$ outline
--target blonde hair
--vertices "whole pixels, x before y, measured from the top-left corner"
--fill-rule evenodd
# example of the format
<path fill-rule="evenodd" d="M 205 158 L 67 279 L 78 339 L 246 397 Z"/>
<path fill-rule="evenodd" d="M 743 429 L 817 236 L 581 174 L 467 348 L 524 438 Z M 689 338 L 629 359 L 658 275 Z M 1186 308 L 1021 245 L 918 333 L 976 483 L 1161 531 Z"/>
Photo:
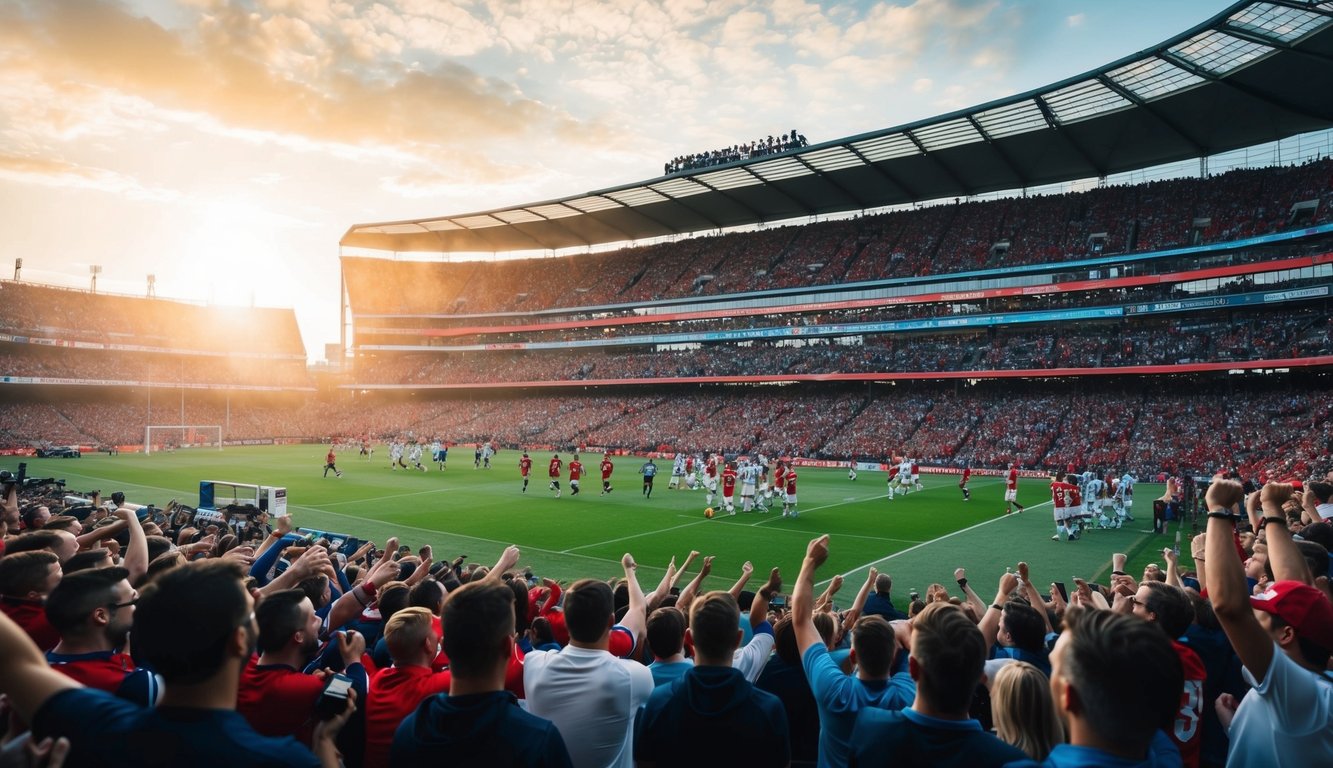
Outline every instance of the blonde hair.
<path fill-rule="evenodd" d="M 397 662 L 405 659 L 413 653 L 432 630 L 433 613 L 423 607 L 406 607 L 395 612 L 385 625 L 383 634 L 391 657 Z"/>
<path fill-rule="evenodd" d="M 1044 761 L 1054 747 L 1064 741 L 1064 730 L 1056 714 L 1047 676 L 1040 670 L 1028 662 L 1014 661 L 1003 666 L 995 676 L 991 688 L 992 717 L 997 736 L 1003 741 L 1017 747 L 1035 761 Z"/>

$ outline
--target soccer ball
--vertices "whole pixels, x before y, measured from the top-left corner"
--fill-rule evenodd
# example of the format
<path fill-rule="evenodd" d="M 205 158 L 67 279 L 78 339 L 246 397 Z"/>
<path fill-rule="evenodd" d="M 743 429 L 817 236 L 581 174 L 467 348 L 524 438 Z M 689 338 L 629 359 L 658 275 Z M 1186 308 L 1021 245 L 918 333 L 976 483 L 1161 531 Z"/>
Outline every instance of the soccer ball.
<path fill-rule="evenodd" d="M 710 507 L 705 509 L 704 514 L 706 518 L 711 519 L 713 518 L 715 513 L 713 508 Z"/>

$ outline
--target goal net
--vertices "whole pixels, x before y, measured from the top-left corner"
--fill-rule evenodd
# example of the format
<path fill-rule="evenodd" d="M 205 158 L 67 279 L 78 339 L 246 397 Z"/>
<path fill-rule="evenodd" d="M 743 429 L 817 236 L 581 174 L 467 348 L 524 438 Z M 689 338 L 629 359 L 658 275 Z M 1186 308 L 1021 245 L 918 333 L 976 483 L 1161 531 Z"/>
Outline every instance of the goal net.
<path fill-rule="evenodd" d="M 145 454 L 161 451 L 173 451 L 179 448 L 208 448 L 222 450 L 222 428 L 218 425 L 184 425 L 180 426 L 162 425 L 147 425 L 145 431 L 144 450 Z"/>

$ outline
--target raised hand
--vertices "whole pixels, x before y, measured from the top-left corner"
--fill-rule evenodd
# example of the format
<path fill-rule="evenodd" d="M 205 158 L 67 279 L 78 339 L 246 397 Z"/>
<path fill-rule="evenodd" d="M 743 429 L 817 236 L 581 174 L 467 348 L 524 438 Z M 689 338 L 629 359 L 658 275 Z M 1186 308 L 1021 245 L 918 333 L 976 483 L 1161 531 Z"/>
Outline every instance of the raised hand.
<path fill-rule="evenodd" d="M 822 566 L 827 559 L 829 554 L 829 537 L 827 533 L 813 540 L 808 544 L 806 556 L 816 568 Z"/>
<path fill-rule="evenodd" d="M 1244 488 L 1238 481 L 1226 479 L 1219 475 L 1214 477 L 1205 494 L 1206 505 L 1209 511 L 1223 509 L 1227 511 L 1234 511 L 1236 507 L 1244 498 Z"/>

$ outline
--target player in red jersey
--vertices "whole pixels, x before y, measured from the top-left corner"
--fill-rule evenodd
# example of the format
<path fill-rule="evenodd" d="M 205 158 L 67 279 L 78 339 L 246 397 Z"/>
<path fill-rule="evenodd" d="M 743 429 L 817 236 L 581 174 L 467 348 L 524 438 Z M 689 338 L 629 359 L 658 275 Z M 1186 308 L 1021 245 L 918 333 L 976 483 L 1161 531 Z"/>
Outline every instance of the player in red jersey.
<path fill-rule="evenodd" d="M 784 517 L 789 516 L 794 519 L 798 517 L 797 504 L 797 473 L 795 467 L 793 466 L 787 469 L 784 478 L 784 486 L 783 513 Z"/>
<path fill-rule="evenodd" d="M 602 481 L 602 490 L 600 495 L 604 495 L 609 493 L 613 490 L 610 483 L 614 465 L 611 460 L 609 452 L 604 454 L 600 466 Z"/>
<path fill-rule="evenodd" d="M 580 494 L 580 483 L 583 470 L 583 466 L 579 458 L 578 454 L 574 454 L 568 466 L 569 472 L 569 481 L 571 489 L 571 496 Z"/>
<path fill-rule="evenodd" d="M 912 460 L 910 465 L 911 475 L 911 480 L 915 490 L 919 491 L 923 489 L 923 485 L 920 481 L 919 466 L 917 460 Z"/>
<path fill-rule="evenodd" d="M 784 463 L 778 459 L 774 471 L 774 491 L 781 500 L 785 495 L 785 482 L 787 469 Z M 784 516 L 786 516 L 785 507 L 784 503 Z"/>
<path fill-rule="evenodd" d="M 526 493 L 528 485 L 532 463 L 533 462 L 526 451 L 523 453 L 518 465 L 522 479 L 522 492 Z"/>
<path fill-rule="evenodd" d="M 1073 518 L 1077 511 L 1077 484 L 1072 480 L 1077 476 L 1069 475 L 1064 481 L 1057 476 L 1052 481 L 1050 486 L 1052 495 L 1053 513 L 1056 529 L 1056 534 L 1052 536 L 1052 540 L 1058 541 L 1066 537 L 1070 541 L 1078 540 L 1078 530 L 1077 523 Z"/>
<path fill-rule="evenodd" d="M 1006 486 L 1005 495 L 1006 507 L 1005 514 L 1010 514 L 1016 506 L 1019 513 L 1023 512 L 1025 507 L 1017 502 L 1018 471 L 1015 463 L 1010 463 L 1008 472 L 1006 476 Z"/>
<path fill-rule="evenodd" d="M 734 516 L 736 514 L 734 506 L 734 495 L 737 478 L 737 473 L 733 463 L 728 462 L 725 467 L 721 475 L 722 493 L 722 498 L 723 506 L 728 515 Z"/>
<path fill-rule="evenodd" d="M 331 444 L 326 457 L 326 462 L 323 475 L 326 478 L 330 470 L 334 471 L 336 477 L 341 477 L 343 473 L 336 468 L 336 454 L 335 449 Z"/>
<path fill-rule="evenodd" d="M 888 464 L 888 468 L 886 484 L 888 489 L 888 498 L 890 501 L 894 500 L 894 485 L 897 480 L 899 472 L 899 465 L 894 457 L 890 457 Z"/>
<path fill-rule="evenodd" d="M 560 483 L 561 471 L 563 464 L 558 454 L 555 454 L 550 461 L 548 469 L 548 474 L 550 481 L 548 488 L 555 491 L 555 497 L 559 498 L 561 495 Z"/>
<path fill-rule="evenodd" d="M 967 486 L 971 476 L 971 470 L 970 465 L 964 467 L 959 483 L 959 487 L 963 495 L 963 501 L 970 501 L 970 491 Z"/>

